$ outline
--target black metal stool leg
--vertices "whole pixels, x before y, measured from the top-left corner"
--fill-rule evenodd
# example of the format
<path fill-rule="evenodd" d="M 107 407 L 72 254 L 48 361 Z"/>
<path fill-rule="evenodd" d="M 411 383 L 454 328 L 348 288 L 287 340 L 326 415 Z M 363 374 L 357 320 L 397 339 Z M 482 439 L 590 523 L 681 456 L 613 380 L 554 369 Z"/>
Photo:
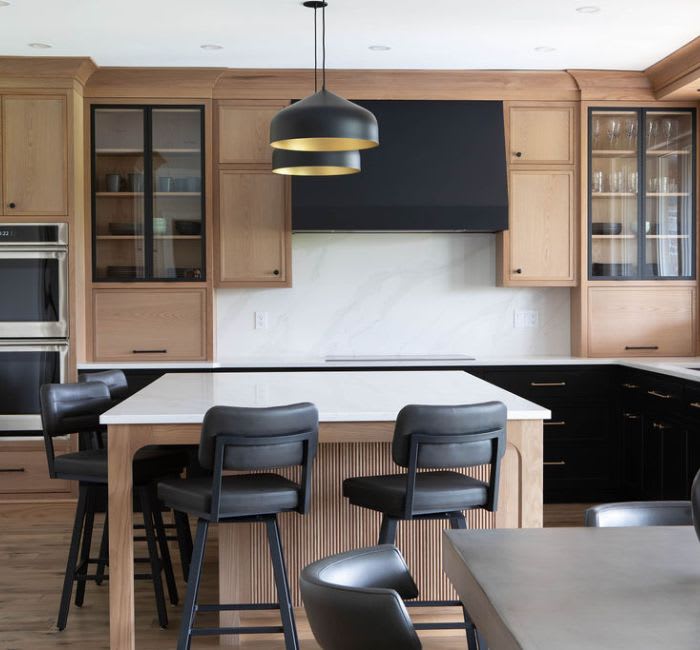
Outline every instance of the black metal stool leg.
<path fill-rule="evenodd" d="M 286 650 L 298 650 L 299 642 L 291 600 L 282 546 L 276 516 L 266 520 L 266 527 L 273 567 L 284 634 Z"/>
<path fill-rule="evenodd" d="M 69 611 L 76 565 L 80 547 L 80 542 L 85 515 L 86 501 L 86 494 L 87 488 L 80 486 L 79 491 L 79 496 L 76 509 L 73 529 L 66 568 L 57 624 L 57 628 L 61 630 L 65 629 L 66 624 Z"/>
<path fill-rule="evenodd" d="M 467 529 L 467 524 L 464 516 L 461 512 L 459 513 L 455 513 L 450 516 L 450 527 L 453 529 Z"/>
<path fill-rule="evenodd" d="M 103 583 L 105 574 L 105 569 L 108 564 L 109 548 L 109 541 L 108 518 L 106 513 L 105 515 L 101 543 L 100 545 L 98 562 L 96 570 L 96 584 L 100 585 Z"/>
<path fill-rule="evenodd" d="M 165 606 L 165 600 L 161 574 L 161 564 L 158 554 L 156 538 L 153 522 L 153 513 L 151 507 L 149 490 L 148 487 L 139 487 L 138 492 L 144 523 L 144 527 L 151 569 L 152 578 L 160 627 L 166 628 L 168 624 L 168 618 Z"/>
<path fill-rule="evenodd" d="M 180 511 L 172 510 L 177 534 L 178 547 L 183 574 L 183 578 L 187 583 L 189 576 L 189 572 L 193 548 L 193 544 L 190 526 L 188 517 L 186 513 Z"/>
<path fill-rule="evenodd" d="M 85 516 L 79 565 L 76 574 L 78 584 L 76 588 L 75 605 L 79 607 L 83 606 L 86 583 L 86 578 L 89 568 L 89 563 L 95 512 L 95 501 L 94 490 L 87 489 L 86 493 Z"/>
<path fill-rule="evenodd" d="M 152 486 L 149 491 L 153 516 L 160 553 L 161 561 L 165 576 L 170 602 L 173 605 L 177 605 L 179 601 L 178 591 L 175 580 L 167 538 L 167 534 L 165 529 L 161 511 L 161 505 L 157 498 L 155 487 Z"/>
<path fill-rule="evenodd" d="M 178 641 L 177 650 L 189 650 L 191 639 L 191 631 L 194 624 L 195 611 L 200 582 L 209 522 L 200 518 L 198 521 L 190 568 L 186 594 L 181 619 L 180 631 Z"/>
<path fill-rule="evenodd" d="M 383 513 L 378 544 L 395 544 L 398 520 Z"/>

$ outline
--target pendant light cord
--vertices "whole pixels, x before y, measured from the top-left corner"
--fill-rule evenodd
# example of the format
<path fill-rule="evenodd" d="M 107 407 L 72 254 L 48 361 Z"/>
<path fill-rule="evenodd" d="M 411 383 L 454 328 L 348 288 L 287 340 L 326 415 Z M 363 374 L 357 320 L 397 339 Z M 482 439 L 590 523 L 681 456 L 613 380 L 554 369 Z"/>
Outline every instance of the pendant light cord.
<path fill-rule="evenodd" d="M 326 33 L 325 10 L 325 2 L 322 8 L 322 89 L 325 90 L 326 86 Z"/>
<path fill-rule="evenodd" d="M 317 52 L 318 48 L 317 43 L 317 7 L 314 7 L 314 92 L 318 92 L 318 69 Z"/>

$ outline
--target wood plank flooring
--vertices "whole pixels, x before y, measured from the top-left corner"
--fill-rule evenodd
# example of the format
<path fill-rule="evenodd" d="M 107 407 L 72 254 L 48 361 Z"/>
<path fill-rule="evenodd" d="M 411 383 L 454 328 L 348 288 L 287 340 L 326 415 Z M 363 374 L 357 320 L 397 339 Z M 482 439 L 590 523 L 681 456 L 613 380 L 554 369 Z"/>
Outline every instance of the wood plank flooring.
<path fill-rule="evenodd" d="M 70 648 L 74 650 L 100 650 L 109 648 L 108 619 L 108 586 L 88 583 L 84 607 L 78 608 L 72 605 L 66 630 L 59 632 L 54 628 L 60 595 L 74 511 L 74 503 L 29 504 L 17 503 L 0 504 L 0 650 L 47 650 L 55 648 Z M 136 581 L 137 647 L 149 650 L 167 650 L 175 647 L 179 622 L 180 607 L 169 607 L 170 626 L 162 631 L 157 624 L 151 582 Z M 217 602 L 216 534 L 215 529 L 208 544 L 202 589 L 202 602 Z M 545 506 L 545 525 L 581 525 L 586 504 Z M 420 633 L 426 650 L 462 650 L 467 647 L 463 634 L 456 632 L 433 632 Z M 281 650 L 283 646 L 280 636 L 254 636 L 244 638 L 242 645 L 251 650 Z M 303 610 L 297 613 L 303 650 L 318 650 L 303 615 Z M 193 640 L 192 649 L 220 647 L 216 638 Z M 423 610 L 419 613 L 413 610 L 414 620 L 435 620 L 435 613 Z M 185 584 L 179 579 L 180 600 L 184 600 Z M 177 551 L 173 548 L 173 560 L 177 559 Z M 203 624 L 207 619 L 202 617 L 197 620 Z M 179 578 L 179 561 L 175 568 Z M 256 616 L 270 618 L 269 613 Z"/>

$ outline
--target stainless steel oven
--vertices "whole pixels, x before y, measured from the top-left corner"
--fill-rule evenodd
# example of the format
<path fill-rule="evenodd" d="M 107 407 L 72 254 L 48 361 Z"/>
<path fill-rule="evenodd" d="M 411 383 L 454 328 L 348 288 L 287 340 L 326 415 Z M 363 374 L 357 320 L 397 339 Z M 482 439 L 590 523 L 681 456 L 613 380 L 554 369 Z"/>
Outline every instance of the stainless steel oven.
<path fill-rule="evenodd" d="M 39 389 L 42 384 L 63 382 L 66 378 L 68 353 L 68 341 L 59 339 L 38 341 L 5 339 L 0 342 L 0 437 L 15 436 L 40 436 L 42 428 L 39 401 Z"/>
<path fill-rule="evenodd" d="M 67 223 L 48 223 L 44 224 L 0 224 L 0 339 L 68 338 L 68 287 L 67 256 L 68 250 Z"/>

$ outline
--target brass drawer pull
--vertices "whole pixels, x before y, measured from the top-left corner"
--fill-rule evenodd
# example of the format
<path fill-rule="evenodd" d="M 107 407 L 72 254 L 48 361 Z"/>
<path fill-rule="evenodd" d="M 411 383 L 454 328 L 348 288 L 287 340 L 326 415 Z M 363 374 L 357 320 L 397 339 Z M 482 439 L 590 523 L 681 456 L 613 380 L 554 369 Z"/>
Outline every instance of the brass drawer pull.
<path fill-rule="evenodd" d="M 656 345 L 651 345 L 647 346 L 625 346 L 625 350 L 658 350 L 660 346 Z"/>
<path fill-rule="evenodd" d="M 25 468 L 24 467 L 20 467 L 18 468 L 0 468 L 0 473 L 21 473 L 25 472 Z"/>
<path fill-rule="evenodd" d="M 692 408 L 696 408 L 700 409 L 700 403 L 698 402 L 691 402 L 690 405 Z"/>
<path fill-rule="evenodd" d="M 134 354 L 163 354 L 167 353 L 167 349 L 135 349 L 131 351 Z"/>
<path fill-rule="evenodd" d="M 652 396 L 664 399 L 670 399 L 674 396 L 673 395 L 669 394 L 660 393 L 654 390 L 648 390 L 647 393 Z"/>
<path fill-rule="evenodd" d="M 566 421 L 546 421 L 542 424 L 544 424 L 544 426 L 558 426 L 556 427 L 566 426 Z"/>
<path fill-rule="evenodd" d="M 558 382 L 530 382 L 530 387 L 561 387 L 566 386 L 566 382 L 562 381 Z"/>
<path fill-rule="evenodd" d="M 623 382 L 622 387 L 629 389 L 638 389 L 639 387 L 639 386 L 634 384 L 628 383 L 624 383 Z"/>
<path fill-rule="evenodd" d="M 627 418 L 625 419 L 635 420 L 639 419 L 640 416 L 632 413 L 626 413 L 623 413 L 623 417 Z"/>
<path fill-rule="evenodd" d="M 566 461 L 562 460 L 558 460 L 560 461 L 544 461 L 544 466 L 562 466 L 566 465 Z"/>
<path fill-rule="evenodd" d="M 657 429 L 662 430 L 670 429 L 672 427 L 657 422 L 653 422 L 653 428 Z"/>

